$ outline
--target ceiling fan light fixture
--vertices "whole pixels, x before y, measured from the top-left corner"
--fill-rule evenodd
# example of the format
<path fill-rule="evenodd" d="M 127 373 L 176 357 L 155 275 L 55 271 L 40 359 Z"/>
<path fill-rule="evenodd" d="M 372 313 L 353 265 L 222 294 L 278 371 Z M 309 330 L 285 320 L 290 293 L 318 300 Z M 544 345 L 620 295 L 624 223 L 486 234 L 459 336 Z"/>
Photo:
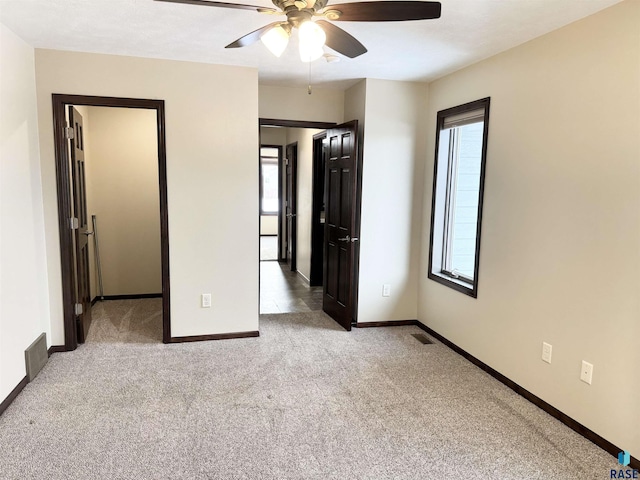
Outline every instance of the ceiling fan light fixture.
<path fill-rule="evenodd" d="M 290 33 L 281 26 L 283 25 L 276 25 L 260 37 L 262 42 L 273 55 L 280 57 L 288 45 Z"/>
<path fill-rule="evenodd" d="M 323 47 L 326 41 L 326 34 L 322 28 L 312 21 L 306 21 L 301 24 L 299 28 L 299 45 L 300 57 L 303 62 L 310 62 L 318 59 L 324 54 Z"/>

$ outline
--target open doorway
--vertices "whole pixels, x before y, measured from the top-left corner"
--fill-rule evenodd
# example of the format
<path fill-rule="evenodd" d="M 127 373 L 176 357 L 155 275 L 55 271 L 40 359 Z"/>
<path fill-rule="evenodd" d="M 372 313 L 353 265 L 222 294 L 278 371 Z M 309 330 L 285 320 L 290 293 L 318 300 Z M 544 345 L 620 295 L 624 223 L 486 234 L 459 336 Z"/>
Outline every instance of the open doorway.
<path fill-rule="evenodd" d="M 96 333 L 96 319 L 115 310 L 121 328 L 123 319 L 130 321 L 137 315 L 141 321 L 153 319 L 156 310 L 155 321 L 128 332 L 137 341 L 171 341 L 169 317 L 169 264 L 164 107 L 164 101 L 66 95 L 53 95 L 59 218 L 61 248 L 65 349 L 72 350 Z M 146 304 L 142 305 L 106 304 L 111 301 L 126 302 L 134 299 Z M 104 305 L 99 305 L 92 309 L 96 301 L 106 301 Z"/>
<path fill-rule="evenodd" d="M 291 247 L 283 248 L 284 242 L 279 239 L 279 255 L 295 253 L 286 272 L 282 268 L 270 275 L 264 262 L 260 262 L 260 313 L 298 313 L 321 310 L 347 330 L 357 323 L 357 307 L 359 268 L 360 218 L 362 174 L 362 156 L 359 148 L 357 119 L 340 125 L 260 119 L 261 145 L 285 143 L 284 165 L 294 165 L 279 172 L 280 183 L 288 186 L 290 193 L 282 196 L 278 217 L 280 234 L 286 227 L 296 235 L 287 234 L 287 240 L 295 242 Z M 280 142 L 274 142 L 273 134 L 280 135 Z M 322 267 L 322 277 L 318 279 L 320 263 Z"/>
<path fill-rule="evenodd" d="M 260 126 L 261 150 L 261 185 L 260 196 L 262 205 L 267 188 L 265 184 L 263 153 L 271 152 L 274 158 L 277 147 L 280 153 L 277 176 L 279 188 L 270 190 L 278 192 L 278 206 L 276 215 L 266 216 L 262 207 L 260 214 L 261 251 L 260 272 L 260 314 L 296 313 L 322 310 L 322 275 L 323 227 L 320 223 L 324 215 L 324 178 L 323 161 L 325 153 L 323 139 L 326 135 L 326 129 L 334 125 L 329 123 L 301 122 L 274 120 L 261 120 Z M 262 247 L 268 234 L 275 235 L 276 239 L 271 238 L 271 244 L 277 244 L 277 262 L 271 261 Z"/>

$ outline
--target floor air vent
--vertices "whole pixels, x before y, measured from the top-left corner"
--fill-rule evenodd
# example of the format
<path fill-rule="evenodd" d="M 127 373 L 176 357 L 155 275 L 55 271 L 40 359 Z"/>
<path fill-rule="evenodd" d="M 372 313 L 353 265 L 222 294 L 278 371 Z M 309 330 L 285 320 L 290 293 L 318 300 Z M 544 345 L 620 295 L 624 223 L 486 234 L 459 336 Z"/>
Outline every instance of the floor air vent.
<path fill-rule="evenodd" d="M 413 337 L 423 344 L 433 344 L 433 341 L 429 339 L 426 335 L 422 334 L 412 334 Z"/>
<path fill-rule="evenodd" d="M 28 381 L 32 381 L 37 375 L 47 362 L 48 358 L 47 344 L 46 339 L 46 334 L 42 333 L 25 351 L 25 358 Z"/>

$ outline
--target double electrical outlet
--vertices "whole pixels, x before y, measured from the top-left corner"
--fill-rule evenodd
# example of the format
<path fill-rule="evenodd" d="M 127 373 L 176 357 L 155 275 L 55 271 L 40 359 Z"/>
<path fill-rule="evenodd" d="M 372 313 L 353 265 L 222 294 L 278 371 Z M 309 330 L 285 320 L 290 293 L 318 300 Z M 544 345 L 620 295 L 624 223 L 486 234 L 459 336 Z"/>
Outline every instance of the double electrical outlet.
<path fill-rule="evenodd" d="M 580 375 L 580 379 L 584 382 L 590 385 L 592 384 L 593 370 L 593 364 L 590 363 L 583 360 L 582 363 Z M 552 357 L 552 345 L 545 342 L 543 342 L 542 347 L 542 360 L 550 364 Z"/>

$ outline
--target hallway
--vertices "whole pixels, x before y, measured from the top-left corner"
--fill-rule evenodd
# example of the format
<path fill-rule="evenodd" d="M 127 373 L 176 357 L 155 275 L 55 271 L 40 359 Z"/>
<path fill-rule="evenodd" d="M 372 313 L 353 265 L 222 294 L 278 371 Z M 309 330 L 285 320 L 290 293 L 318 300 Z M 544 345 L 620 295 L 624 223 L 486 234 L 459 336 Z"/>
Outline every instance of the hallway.
<path fill-rule="evenodd" d="M 291 272 L 287 264 L 274 261 L 261 261 L 260 266 L 260 314 L 291 313 L 318 311 L 322 310 L 322 286 L 310 287 L 302 277 L 296 272 Z"/>

